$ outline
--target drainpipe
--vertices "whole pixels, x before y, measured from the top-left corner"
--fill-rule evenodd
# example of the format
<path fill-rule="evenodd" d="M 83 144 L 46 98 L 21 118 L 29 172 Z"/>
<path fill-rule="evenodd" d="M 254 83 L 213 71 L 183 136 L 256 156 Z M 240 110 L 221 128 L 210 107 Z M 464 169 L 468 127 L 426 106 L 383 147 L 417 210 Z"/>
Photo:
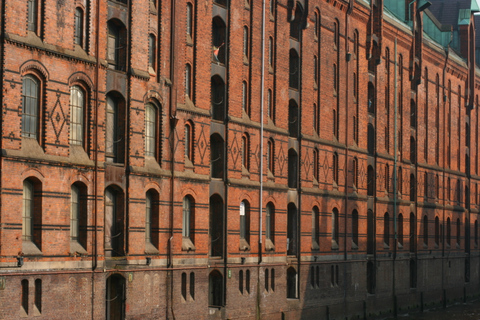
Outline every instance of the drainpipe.
<path fill-rule="evenodd" d="M 95 300 L 94 270 L 98 268 L 98 121 L 99 99 L 99 72 L 100 66 L 99 45 L 100 31 L 99 33 L 100 23 L 100 0 L 97 0 L 95 10 L 96 16 L 95 35 L 95 55 L 96 59 L 95 72 L 95 100 L 94 102 L 95 106 L 94 111 L 95 113 L 93 142 L 94 170 L 93 184 L 94 184 L 93 190 L 94 194 L 94 206 L 93 210 L 94 218 L 94 223 L 93 256 L 91 282 L 92 282 L 92 297 L 91 301 L 92 309 L 91 311 L 92 319 L 94 318 Z"/>
<path fill-rule="evenodd" d="M 170 117 L 171 149 L 170 162 L 171 162 L 170 207 L 170 237 L 168 241 L 168 258 L 167 267 L 171 270 L 167 271 L 170 279 L 170 302 L 167 297 L 166 306 L 167 320 L 168 318 L 168 312 L 169 308 L 173 319 L 175 316 L 172 300 L 173 302 L 173 288 L 174 284 L 173 273 L 173 251 L 174 225 L 173 221 L 174 213 L 174 181 L 175 177 L 174 158 L 174 153 L 175 149 L 174 144 L 175 135 L 173 133 L 178 122 L 178 118 L 176 116 L 176 86 L 174 69 L 175 69 L 176 29 L 175 27 L 176 23 L 176 0 L 171 0 L 170 7 L 171 12 L 170 27 L 170 76 L 171 84 L 169 88 L 169 113 Z M 168 292 L 166 296 L 168 297 Z"/>
<path fill-rule="evenodd" d="M 261 111 L 260 116 L 261 114 L 260 125 L 261 123 L 260 132 L 260 170 L 259 168 L 260 176 L 260 183 L 259 206 L 259 250 L 258 248 L 259 256 L 259 264 L 263 263 L 262 262 L 262 248 L 263 214 L 263 169 L 264 163 L 263 159 L 264 133 L 264 106 L 265 74 L 265 13 L 266 15 L 265 6 L 265 0 L 262 0 L 262 39 L 261 68 L 261 100 L 260 98 Z"/>
<path fill-rule="evenodd" d="M 348 150 L 349 150 L 348 146 L 349 144 L 348 140 L 349 134 L 349 105 L 348 107 L 349 101 L 349 63 L 351 59 L 351 54 L 349 51 L 349 18 L 353 10 L 354 2 L 350 0 L 348 6 L 345 16 L 345 43 L 346 61 L 345 102 L 346 110 L 346 120 L 345 150 L 345 166 L 347 174 L 344 175 L 345 179 L 345 199 L 344 212 L 345 210 L 344 219 L 344 253 L 343 274 L 343 278 L 347 280 L 347 264 L 346 262 L 348 258 L 347 255 L 347 231 L 348 197 L 348 161 L 349 155 Z M 345 311 L 346 313 L 347 299 L 347 283 L 348 282 L 344 281 L 344 301 Z"/>
<path fill-rule="evenodd" d="M 398 72 L 398 65 L 397 38 L 396 34 L 394 45 L 394 161 L 393 176 L 394 180 L 393 185 L 393 207 L 394 229 L 394 248 L 392 268 L 393 293 L 394 315 L 395 319 L 397 316 L 396 285 L 395 268 L 396 259 L 397 255 L 398 237 L 397 214 L 397 192 L 398 194 L 397 185 L 397 179 L 398 171 L 397 173 L 398 157 L 398 139 L 397 135 L 398 127 L 397 129 L 398 103 L 398 78 L 397 80 Z M 390 63 L 388 60 L 386 63 Z"/>
<path fill-rule="evenodd" d="M 443 102 L 443 113 L 445 118 L 446 112 L 446 100 L 445 85 L 448 61 L 449 57 L 449 50 L 452 39 L 445 50 L 445 61 L 443 69 L 442 79 L 443 83 L 443 95 L 440 100 Z M 445 155 L 446 145 L 446 135 L 445 137 L 446 129 L 446 121 L 443 121 L 443 155 L 444 153 L 442 169 L 443 167 L 443 186 L 447 185 L 446 184 L 446 159 Z M 445 260 L 444 262 L 445 256 L 445 232 L 443 232 L 442 247 L 442 289 L 444 302 L 443 303 L 446 307 L 446 296 L 444 286 L 444 266 Z M 443 218 L 442 216 L 443 224 L 442 222 L 443 228 L 441 229 L 445 230 L 445 217 L 446 209 L 445 211 L 446 201 L 446 192 L 444 186 L 443 191 Z M 438 112 L 440 112 L 440 106 L 438 106 Z"/>
<path fill-rule="evenodd" d="M 126 69 L 130 73 L 127 77 L 127 89 L 125 115 L 126 116 L 125 123 L 125 144 L 124 156 L 125 168 L 125 188 L 124 207 L 125 205 L 124 215 L 126 218 L 126 222 L 124 240 L 125 255 L 127 256 L 129 252 L 129 232 L 128 232 L 130 224 L 129 205 L 129 187 L 130 165 L 129 167 L 130 159 L 129 153 L 130 139 L 129 131 L 130 129 L 130 112 L 131 90 L 131 58 L 132 60 L 131 51 L 131 47 L 130 45 L 132 37 L 132 0 L 128 1 L 128 25 L 129 23 L 127 38 L 127 62 Z"/>

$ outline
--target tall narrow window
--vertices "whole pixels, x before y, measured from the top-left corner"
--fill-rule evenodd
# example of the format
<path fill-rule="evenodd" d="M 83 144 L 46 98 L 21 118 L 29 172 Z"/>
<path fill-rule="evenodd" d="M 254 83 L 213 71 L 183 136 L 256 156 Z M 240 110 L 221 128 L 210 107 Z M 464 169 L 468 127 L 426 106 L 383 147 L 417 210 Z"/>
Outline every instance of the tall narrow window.
<path fill-rule="evenodd" d="M 332 170 L 333 178 L 333 182 L 336 184 L 340 183 L 339 182 L 338 177 L 339 179 L 338 173 L 339 169 L 338 164 L 339 162 L 338 155 L 335 151 L 333 155 L 333 160 L 332 164 L 333 166 Z"/>
<path fill-rule="evenodd" d="M 191 100 L 192 96 L 192 81 L 191 66 L 190 64 L 186 64 L 185 73 L 185 95 L 189 97 Z"/>
<path fill-rule="evenodd" d="M 156 40 L 154 35 L 153 34 L 149 34 L 148 40 L 149 42 L 149 53 L 148 51 L 149 57 L 149 66 L 154 72 L 156 69 Z"/>
<path fill-rule="evenodd" d="M 184 140 L 185 148 L 185 158 L 187 161 L 187 159 L 191 161 L 193 164 L 193 125 L 189 120 L 185 125 L 185 138 L 184 136 L 185 142 Z"/>
<path fill-rule="evenodd" d="M 459 218 L 457 218 L 456 229 L 456 243 L 457 247 L 460 247 L 461 243 L 461 223 Z"/>
<path fill-rule="evenodd" d="M 243 48 L 244 62 L 247 62 L 248 64 L 249 54 L 249 32 L 247 27 L 245 26 L 243 29 Z"/>
<path fill-rule="evenodd" d="M 273 63 L 274 59 L 273 54 L 273 38 L 271 37 L 269 37 L 268 44 L 268 63 L 270 68 L 273 68 Z M 273 71 L 272 69 L 271 71 Z"/>
<path fill-rule="evenodd" d="M 314 56 L 314 68 L 313 72 L 314 80 L 314 87 L 317 88 L 318 88 L 319 80 L 318 63 L 318 59 L 317 56 Z"/>
<path fill-rule="evenodd" d="M 33 241 L 33 228 L 34 206 L 34 186 L 33 182 L 27 179 L 23 183 L 23 202 L 22 237 L 22 241 Z"/>
<path fill-rule="evenodd" d="M 429 239 L 428 232 L 428 218 L 426 214 L 423 219 L 423 238 L 424 246 L 427 247 L 428 247 L 428 237 Z"/>
<path fill-rule="evenodd" d="M 124 159 L 125 143 L 125 113 L 124 111 L 125 101 L 121 95 L 114 93 L 109 93 L 107 96 L 106 116 L 105 149 L 106 157 L 108 162 L 123 163 Z"/>
<path fill-rule="evenodd" d="M 440 225 L 438 216 L 436 217 L 435 218 L 435 245 L 438 247 L 440 243 Z"/>
<path fill-rule="evenodd" d="M 374 196 L 375 188 L 375 173 L 372 166 L 368 166 L 367 169 L 367 195 L 370 196 Z"/>
<path fill-rule="evenodd" d="M 403 226 L 403 215 L 401 214 L 398 215 L 397 229 L 397 233 L 399 248 L 402 248 L 404 243 L 403 239 L 404 235 Z"/>
<path fill-rule="evenodd" d="M 193 37 L 193 8 L 191 3 L 187 3 L 186 22 L 186 30 L 187 36 L 191 37 L 187 40 L 191 40 Z"/>
<path fill-rule="evenodd" d="M 275 121 L 274 108 L 273 97 L 272 90 L 270 89 L 268 89 L 267 94 L 267 104 L 268 110 L 267 108 L 268 116 L 273 123 Z"/>
<path fill-rule="evenodd" d="M 156 132 L 157 128 L 156 124 L 157 114 L 157 110 L 155 106 L 151 103 L 147 103 L 145 107 L 145 155 L 151 157 L 156 157 L 155 150 L 155 146 L 157 133 Z"/>
<path fill-rule="evenodd" d="M 314 130 L 317 135 L 320 135 L 320 111 L 319 104 L 318 106 L 315 102 L 313 105 L 313 122 Z"/>
<path fill-rule="evenodd" d="M 358 212 L 357 210 L 353 210 L 351 220 L 352 218 L 352 247 L 356 249 L 358 247 L 359 241 L 358 243 L 359 225 L 359 217 Z"/>
<path fill-rule="evenodd" d="M 118 20 L 113 20 L 108 21 L 107 53 L 107 59 L 110 69 L 125 71 L 126 61 L 127 46 L 126 39 L 126 29 L 124 25 Z"/>
<path fill-rule="evenodd" d="M 34 76 L 28 75 L 23 78 L 22 107 L 22 136 L 30 138 L 38 139 L 39 134 L 38 130 L 39 124 L 39 112 L 40 106 L 39 93 L 40 84 L 38 80 Z"/>
<path fill-rule="evenodd" d="M 159 243 L 159 195 L 157 191 L 153 189 L 149 189 L 146 194 L 145 221 L 145 243 L 146 247 L 145 252 L 148 253 L 158 253 Z"/>
<path fill-rule="evenodd" d="M 181 293 L 184 300 L 188 299 L 187 298 L 187 275 L 184 271 L 181 276 Z"/>
<path fill-rule="evenodd" d="M 240 294 L 243 294 L 244 292 L 244 274 L 243 270 L 241 270 L 239 271 L 238 282 Z"/>
<path fill-rule="evenodd" d="M 83 32 L 84 28 L 84 16 L 83 11 L 81 8 L 77 7 L 75 10 L 75 29 L 74 40 L 75 44 L 76 44 L 83 48 L 84 46 L 84 36 Z"/>
<path fill-rule="evenodd" d="M 24 279 L 21 282 L 21 286 L 22 290 L 21 295 L 21 301 L 22 307 L 26 314 L 28 315 L 29 313 L 29 284 L 28 280 Z"/>
<path fill-rule="evenodd" d="M 274 173 L 274 153 L 275 155 L 274 148 L 274 143 L 273 139 L 270 138 L 267 143 L 267 163 L 269 172 L 273 175 Z"/>
<path fill-rule="evenodd" d="M 246 81 L 243 81 L 242 84 L 242 108 L 244 112 L 248 115 L 249 114 L 248 101 L 248 86 Z"/>
<path fill-rule="evenodd" d="M 183 200 L 183 216 L 182 231 L 182 235 L 184 238 L 188 238 L 193 241 L 193 237 L 194 221 L 195 221 L 193 211 L 193 201 L 191 197 L 190 196 L 186 196 Z"/>
<path fill-rule="evenodd" d="M 451 222 L 450 218 L 447 218 L 447 226 L 446 237 L 447 245 L 450 246 L 451 244 Z"/>
<path fill-rule="evenodd" d="M 389 247 L 390 243 L 390 226 L 389 215 L 387 211 L 384 216 L 384 242 L 385 246 Z"/>
<path fill-rule="evenodd" d="M 300 61 L 299 56 L 296 50 L 294 49 L 290 49 L 289 58 L 289 88 L 298 90 L 300 86 Z"/>
<path fill-rule="evenodd" d="M 34 283 L 35 285 L 35 290 L 34 303 L 36 307 L 40 314 L 42 311 L 42 280 L 40 279 L 36 279 Z"/>
<path fill-rule="evenodd" d="M 28 0 L 27 10 L 28 12 L 28 30 L 33 32 L 37 34 L 38 36 L 39 30 L 38 18 L 39 16 L 39 0 Z"/>
<path fill-rule="evenodd" d="M 194 299 L 195 301 L 195 274 L 196 273 L 192 272 L 190 274 L 190 295 L 193 301 Z"/>
<path fill-rule="evenodd" d="M 242 165 L 244 169 L 248 170 L 250 169 L 249 164 L 249 149 L 250 147 L 249 142 L 249 138 L 247 133 L 245 133 L 242 137 Z"/>
<path fill-rule="evenodd" d="M 272 245 L 274 243 L 275 229 L 275 208 L 273 204 L 274 203 L 269 202 L 266 207 L 266 218 L 265 233 L 266 239 L 271 241 Z"/>
<path fill-rule="evenodd" d="M 70 231 L 71 251 L 76 248 L 78 252 L 79 251 L 76 247 L 77 243 L 81 245 L 82 249 L 86 248 L 87 232 L 87 205 L 86 201 L 87 199 L 87 195 L 86 186 L 81 183 L 77 182 L 71 186 L 71 204 L 70 227 Z"/>
<path fill-rule="evenodd" d="M 332 228 L 331 232 L 332 242 L 332 248 L 335 247 L 338 249 L 339 239 L 339 213 L 337 209 L 335 207 L 332 212 Z"/>
<path fill-rule="evenodd" d="M 317 206 L 314 206 L 312 210 L 312 249 L 319 249 L 320 237 L 320 214 L 319 210 Z"/>
<path fill-rule="evenodd" d="M 242 250 L 246 250 L 250 249 L 248 244 L 250 240 L 250 206 L 248 202 L 249 201 L 243 200 L 240 204 L 240 249 Z"/>
<path fill-rule="evenodd" d="M 353 181 L 353 185 L 355 189 L 358 188 L 358 159 L 355 157 L 354 156 L 352 163 L 352 169 Z"/>
<path fill-rule="evenodd" d="M 319 180 L 319 152 L 317 148 L 316 147 L 313 151 L 313 176 L 317 183 Z"/>
<path fill-rule="evenodd" d="M 84 145 L 84 139 L 85 117 L 85 94 L 83 90 L 78 86 L 72 86 L 70 92 L 70 108 L 71 106 L 70 115 L 70 144 L 75 145 Z"/>

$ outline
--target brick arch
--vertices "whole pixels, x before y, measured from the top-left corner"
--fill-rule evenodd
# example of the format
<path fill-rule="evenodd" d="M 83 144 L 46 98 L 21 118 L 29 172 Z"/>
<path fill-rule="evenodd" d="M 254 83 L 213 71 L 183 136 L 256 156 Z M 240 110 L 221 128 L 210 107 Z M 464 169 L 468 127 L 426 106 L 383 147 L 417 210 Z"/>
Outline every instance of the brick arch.
<path fill-rule="evenodd" d="M 85 84 L 88 88 L 89 91 L 93 86 L 93 83 L 89 76 L 83 72 L 75 72 L 70 76 L 68 80 L 69 86 L 75 85 L 76 83 L 81 82 Z"/>
<path fill-rule="evenodd" d="M 48 71 L 44 65 L 40 62 L 35 60 L 27 60 L 21 65 L 19 69 L 20 73 L 22 76 L 29 72 L 33 70 L 37 73 L 42 75 L 45 81 L 49 79 L 49 75 Z"/>
<path fill-rule="evenodd" d="M 41 182 L 43 183 L 45 179 L 45 177 L 41 172 L 40 170 L 31 168 L 28 168 L 21 173 L 22 181 L 30 177 L 33 177 L 37 179 Z"/>
<path fill-rule="evenodd" d="M 144 191 L 145 193 L 149 191 L 150 190 L 154 190 L 160 194 L 161 194 L 161 190 L 162 190 L 160 186 L 157 182 L 149 182 L 145 184 Z"/>
<path fill-rule="evenodd" d="M 157 91 L 153 90 L 150 90 L 146 92 L 143 98 L 144 103 L 152 102 L 157 104 L 158 105 L 163 105 L 164 100 L 161 94 Z"/>

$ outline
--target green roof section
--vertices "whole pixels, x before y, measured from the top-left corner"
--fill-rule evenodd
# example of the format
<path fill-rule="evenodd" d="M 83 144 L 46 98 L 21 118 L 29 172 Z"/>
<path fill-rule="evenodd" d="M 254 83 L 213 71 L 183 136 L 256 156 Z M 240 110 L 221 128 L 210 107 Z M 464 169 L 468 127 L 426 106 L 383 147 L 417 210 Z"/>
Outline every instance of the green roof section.
<path fill-rule="evenodd" d="M 452 31 L 450 26 L 441 25 L 435 17 L 427 10 L 423 13 L 423 29 L 424 33 L 428 35 L 432 39 L 444 47 L 446 47 L 450 44 L 452 37 Z"/>
<path fill-rule="evenodd" d="M 477 2 L 476 0 L 472 0 L 471 3 L 471 11 L 474 12 L 480 12 L 480 7 L 479 7 Z"/>
<path fill-rule="evenodd" d="M 384 0 L 384 7 L 385 7 L 401 21 L 405 21 L 406 14 L 405 9 L 405 4 L 403 1 L 393 0 Z"/>

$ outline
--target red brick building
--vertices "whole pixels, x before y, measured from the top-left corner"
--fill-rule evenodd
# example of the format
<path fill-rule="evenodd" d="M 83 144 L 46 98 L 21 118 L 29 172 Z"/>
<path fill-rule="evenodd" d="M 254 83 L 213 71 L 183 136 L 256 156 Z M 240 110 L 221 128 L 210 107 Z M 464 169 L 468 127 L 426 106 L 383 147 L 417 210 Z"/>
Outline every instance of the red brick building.
<path fill-rule="evenodd" d="M 425 1 L 372 0 L 164 1 L 154 0 L 3 0 L 0 5 L 1 116 L 0 163 L 0 317 L 8 319 L 36 317 L 46 319 L 241 319 L 330 319 L 371 317 L 450 303 L 478 296 L 480 287 L 478 223 L 479 203 L 479 102 L 480 70 L 476 65 L 475 22 L 476 0 L 434 0 L 429 8 L 420 7 Z"/>

